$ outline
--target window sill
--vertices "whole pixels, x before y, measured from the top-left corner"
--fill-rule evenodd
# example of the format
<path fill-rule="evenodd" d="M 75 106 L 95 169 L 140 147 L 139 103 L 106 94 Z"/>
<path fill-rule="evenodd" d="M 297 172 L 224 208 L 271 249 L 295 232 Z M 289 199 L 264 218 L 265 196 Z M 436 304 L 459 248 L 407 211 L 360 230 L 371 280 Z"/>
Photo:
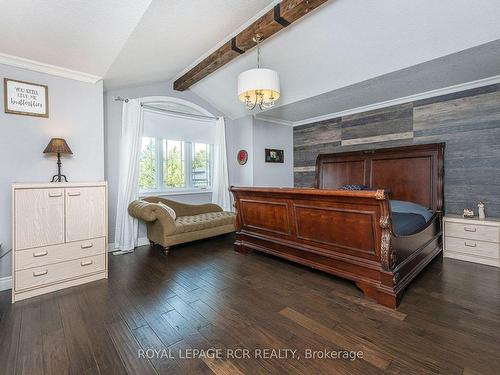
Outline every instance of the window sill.
<path fill-rule="evenodd" d="M 182 190 L 177 190 L 159 191 L 155 191 L 143 192 L 139 193 L 139 197 L 141 198 L 149 196 L 171 196 L 182 195 L 203 194 L 212 193 L 212 189 L 186 189 Z"/>

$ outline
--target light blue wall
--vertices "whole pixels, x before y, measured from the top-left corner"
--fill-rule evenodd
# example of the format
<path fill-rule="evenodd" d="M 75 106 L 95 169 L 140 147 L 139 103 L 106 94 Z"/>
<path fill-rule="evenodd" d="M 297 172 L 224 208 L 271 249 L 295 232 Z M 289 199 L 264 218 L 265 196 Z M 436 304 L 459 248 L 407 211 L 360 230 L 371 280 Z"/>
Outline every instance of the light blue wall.
<path fill-rule="evenodd" d="M 294 183 L 293 166 L 293 127 L 290 126 L 267 122 L 262 120 L 255 119 L 253 126 L 253 182 L 254 186 L 269 187 L 293 187 Z M 284 163 L 265 163 L 265 148 L 278 149 L 284 150 Z"/>
<path fill-rule="evenodd" d="M 103 91 L 102 82 L 91 84 L 0 64 L 0 84 L 3 85 L 3 78 L 8 78 L 48 85 L 49 101 L 49 118 L 44 118 L 7 114 L 0 110 L 0 242 L 3 243 L 0 257 L 0 278 L 11 274 L 11 202 L 11 183 L 16 182 L 48 182 L 56 172 L 56 161 L 54 156 L 44 156 L 42 152 L 51 138 L 59 136 L 65 138 L 74 153 L 73 157 L 63 158 L 63 171 L 70 181 L 95 181 L 104 179 L 103 105 Z M 3 89 L 0 89 L 0 103 L 3 103 Z"/>
<path fill-rule="evenodd" d="M 239 186 L 253 186 L 253 120 L 252 116 L 246 116 L 226 124 L 226 137 L 228 156 L 228 165 L 230 185 Z M 240 150 L 246 150 L 248 154 L 248 159 L 246 164 L 242 165 L 238 163 L 237 155 Z"/>

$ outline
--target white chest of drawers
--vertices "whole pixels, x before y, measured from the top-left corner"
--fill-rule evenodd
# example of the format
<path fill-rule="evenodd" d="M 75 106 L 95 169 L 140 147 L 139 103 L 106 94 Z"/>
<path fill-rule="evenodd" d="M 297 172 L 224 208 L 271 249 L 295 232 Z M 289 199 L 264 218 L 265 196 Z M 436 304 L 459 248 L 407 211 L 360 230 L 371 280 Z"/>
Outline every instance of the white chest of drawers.
<path fill-rule="evenodd" d="M 12 302 L 107 277 L 107 182 L 86 182 L 84 183 L 62 183 L 16 184 L 12 185 L 12 232 L 13 250 L 12 273 L 13 277 Z"/>
<path fill-rule="evenodd" d="M 458 216 L 447 215 L 444 219 L 444 257 L 452 258 L 500 267 L 500 219 L 490 218 L 483 220 L 476 218 L 465 218 Z"/>

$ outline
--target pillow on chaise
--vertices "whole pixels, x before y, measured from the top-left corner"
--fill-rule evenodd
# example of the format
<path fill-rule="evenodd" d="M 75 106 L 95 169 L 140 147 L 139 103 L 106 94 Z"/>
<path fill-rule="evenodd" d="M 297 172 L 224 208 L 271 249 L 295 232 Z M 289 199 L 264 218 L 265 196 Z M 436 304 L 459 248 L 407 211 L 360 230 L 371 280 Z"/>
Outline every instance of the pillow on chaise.
<path fill-rule="evenodd" d="M 158 202 L 157 204 L 165 210 L 171 216 L 174 221 L 176 220 L 176 212 L 170 207 L 166 205 L 162 202 Z"/>

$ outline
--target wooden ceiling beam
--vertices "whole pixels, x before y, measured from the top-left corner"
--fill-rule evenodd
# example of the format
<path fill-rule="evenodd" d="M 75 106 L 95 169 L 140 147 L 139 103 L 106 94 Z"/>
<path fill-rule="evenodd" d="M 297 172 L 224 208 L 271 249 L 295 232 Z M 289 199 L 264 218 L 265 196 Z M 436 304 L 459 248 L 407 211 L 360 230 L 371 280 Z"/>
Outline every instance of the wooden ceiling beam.
<path fill-rule="evenodd" d="M 283 0 L 269 11 L 230 40 L 224 44 L 179 78 L 174 83 L 174 89 L 178 91 L 183 91 L 204 78 L 242 54 L 256 46 L 256 42 L 253 39 L 256 34 L 262 35 L 261 41 L 263 41 L 299 19 L 329 0 Z"/>

